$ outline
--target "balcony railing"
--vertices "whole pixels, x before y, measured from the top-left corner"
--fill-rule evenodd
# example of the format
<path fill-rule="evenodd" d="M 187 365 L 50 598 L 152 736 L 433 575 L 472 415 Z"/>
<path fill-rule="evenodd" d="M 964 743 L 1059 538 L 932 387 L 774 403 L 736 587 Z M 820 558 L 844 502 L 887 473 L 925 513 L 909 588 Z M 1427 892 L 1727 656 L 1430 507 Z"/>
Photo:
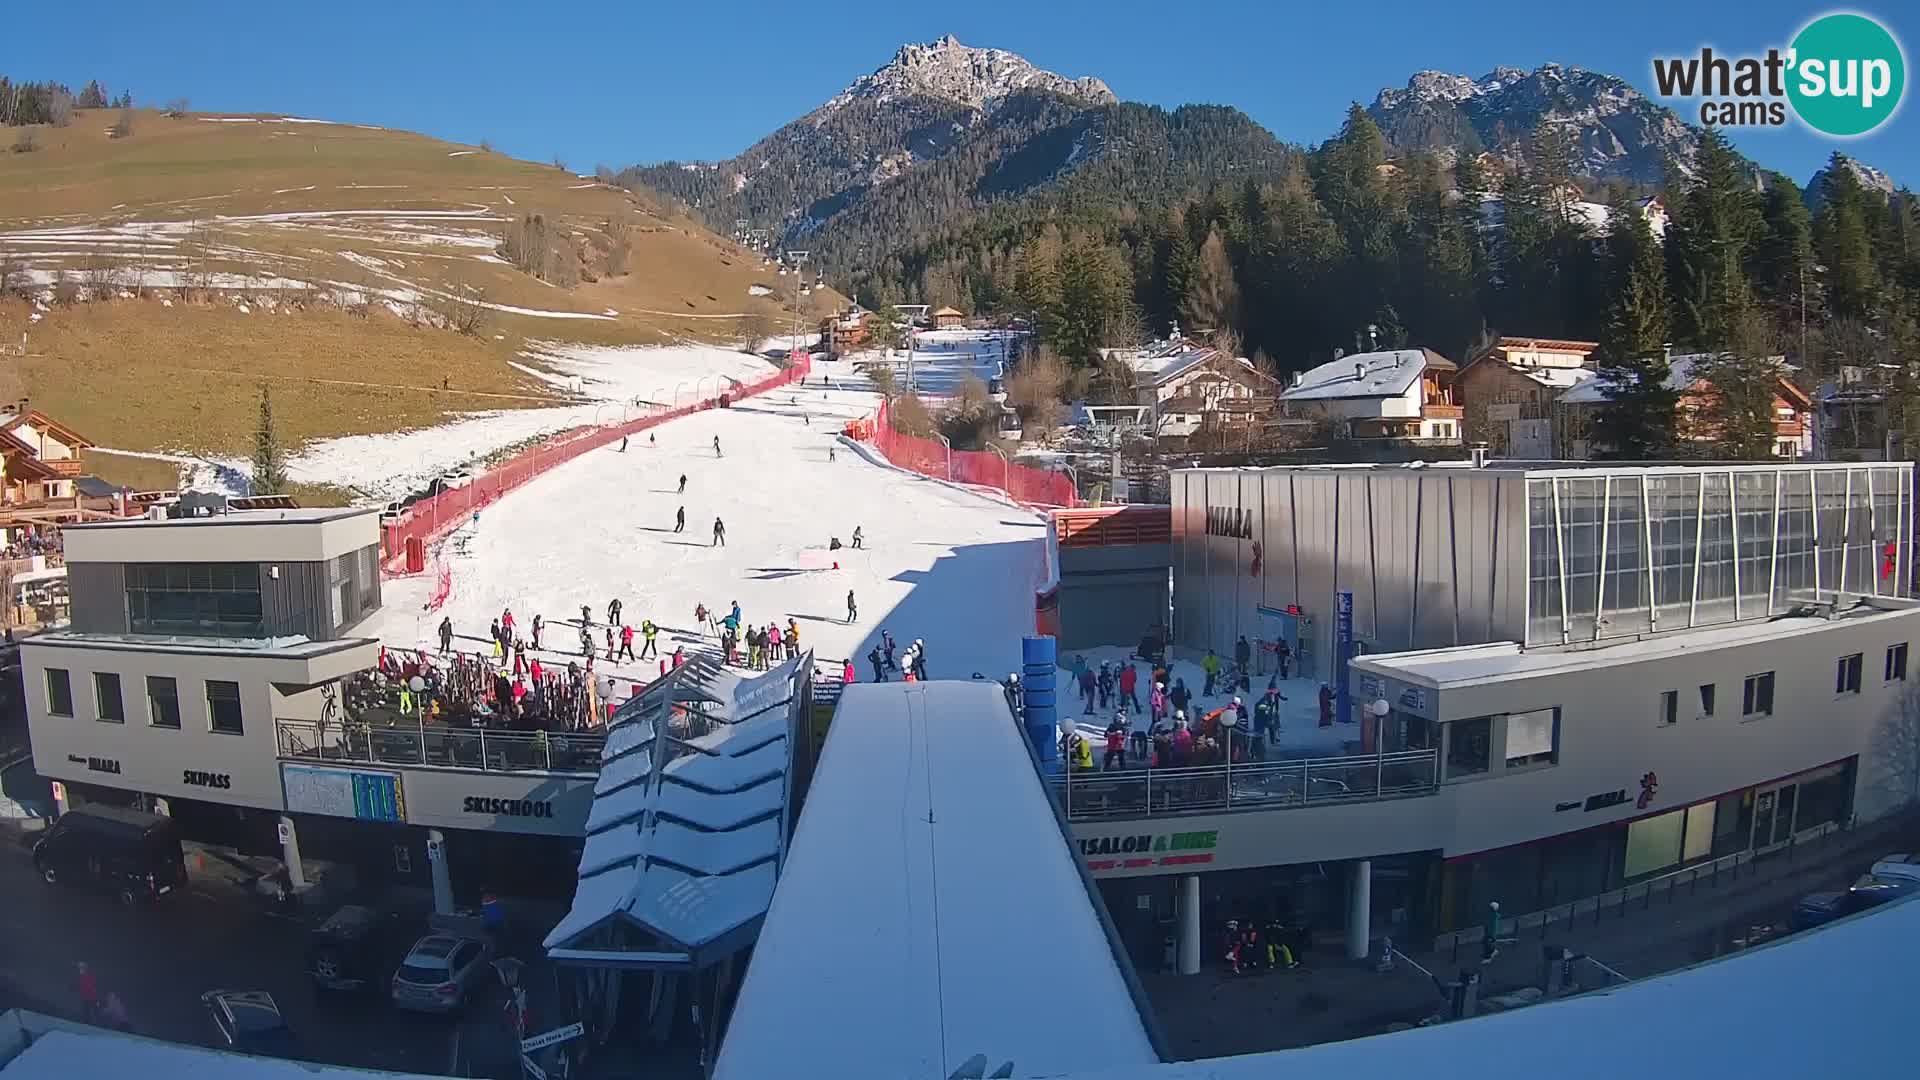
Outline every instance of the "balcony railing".
<path fill-rule="evenodd" d="M 1428 402 L 1422 406 L 1422 417 L 1429 419 L 1462 419 L 1464 415 L 1464 407 L 1460 405 L 1446 402 Z"/>
<path fill-rule="evenodd" d="M 364 763 L 408 767 L 441 768 L 495 772 L 547 772 L 580 775 L 598 775 L 605 736 L 599 733 L 493 731 L 482 728 L 459 728 L 435 725 L 382 727 L 359 724 L 338 725 L 282 719 L 276 721 L 278 756 L 284 760 Z"/>
<path fill-rule="evenodd" d="M 1438 788 L 1438 752 L 1420 749 L 1379 755 L 1159 769 L 1138 769 L 1074 773 L 1049 780 L 1066 804 L 1070 820 L 1159 816 L 1213 810 L 1266 810 L 1433 794 Z"/>

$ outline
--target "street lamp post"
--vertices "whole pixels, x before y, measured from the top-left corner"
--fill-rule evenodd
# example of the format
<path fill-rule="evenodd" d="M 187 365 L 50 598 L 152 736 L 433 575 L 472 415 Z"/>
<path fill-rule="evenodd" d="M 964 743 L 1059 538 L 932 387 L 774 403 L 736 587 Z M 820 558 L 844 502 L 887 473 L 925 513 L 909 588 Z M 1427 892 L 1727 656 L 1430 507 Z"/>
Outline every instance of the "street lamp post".
<path fill-rule="evenodd" d="M 1225 753 L 1225 781 L 1224 804 L 1230 808 L 1232 795 L 1231 780 L 1232 752 L 1232 735 L 1238 720 L 1237 710 L 1230 704 L 1221 717 L 1222 730 L 1225 737 L 1224 747 Z"/>
<path fill-rule="evenodd" d="M 789 250 L 788 256 L 792 263 L 794 277 L 793 290 L 793 329 L 791 345 L 788 355 L 789 364 L 793 363 L 795 354 L 799 349 L 801 318 L 800 295 L 803 275 L 802 269 L 808 258 L 810 252 L 806 250 Z"/>
<path fill-rule="evenodd" d="M 953 482 L 953 464 L 951 441 L 943 435 L 935 433 L 936 437 L 946 450 L 946 478 L 949 482 Z"/>
<path fill-rule="evenodd" d="M 1002 458 L 1004 474 L 1003 489 L 1011 497 L 1011 465 L 1009 456 L 995 443 L 989 442 L 989 449 Z"/>

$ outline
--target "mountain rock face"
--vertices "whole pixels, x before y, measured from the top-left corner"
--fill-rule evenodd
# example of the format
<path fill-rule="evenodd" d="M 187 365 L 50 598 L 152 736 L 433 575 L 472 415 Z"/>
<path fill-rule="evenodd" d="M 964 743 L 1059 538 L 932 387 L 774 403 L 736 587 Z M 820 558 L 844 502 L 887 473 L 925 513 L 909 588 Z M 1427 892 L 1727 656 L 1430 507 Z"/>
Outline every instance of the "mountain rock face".
<path fill-rule="evenodd" d="M 1888 199 L 1897 198 L 1899 191 L 1898 185 L 1888 174 L 1872 166 L 1843 155 L 1835 154 L 1834 161 L 1851 172 L 1864 190 L 1878 193 Z M 1828 180 L 1833 164 L 1816 171 L 1804 188 L 1804 200 L 1810 210 L 1816 211 L 1825 203 Z"/>
<path fill-rule="evenodd" d="M 1615 76 L 1549 63 L 1531 72 L 1503 66 L 1477 79 L 1435 71 L 1417 72 L 1403 89 L 1383 89 L 1368 110 L 1395 149 L 1433 151 L 1444 155 L 1489 151 L 1512 162 L 1520 159 L 1535 131 L 1546 125 L 1566 125 L 1572 130 L 1579 174 L 1591 179 L 1616 178 L 1649 185 L 1662 183 L 1667 160 L 1674 160 L 1684 173 L 1690 170 L 1698 149 L 1699 132 L 1666 107 L 1658 104 Z"/>
<path fill-rule="evenodd" d="M 1277 140 L 1236 110 L 1198 106 L 1169 111 L 1121 102 L 1099 78 L 1070 78 L 1041 69 L 1005 50 L 969 47 L 949 36 L 927 44 L 904 45 L 887 65 L 854 81 L 846 90 L 726 162 L 669 163 L 627 170 L 621 178 L 662 191 L 683 200 L 719 232 L 745 232 L 774 246 L 806 247 L 829 272 L 871 262 L 893 248 L 998 201 L 1017 199 L 1085 175 L 1120 176 L 1131 191 L 1196 174 L 1268 167 L 1285 154 Z"/>
<path fill-rule="evenodd" d="M 968 47 L 949 35 L 929 44 L 904 44 L 889 64 L 859 79 L 814 114 L 815 119 L 861 100 L 881 102 L 914 97 L 941 99 L 989 113 L 1010 96 L 1019 91 L 1043 91 L 1091 105 L 1113 104 L 1118 100 L 1105 83 L 1096 78 L 1071 79 L 1038 68 L 1016 54 L 997 49 Z"/>

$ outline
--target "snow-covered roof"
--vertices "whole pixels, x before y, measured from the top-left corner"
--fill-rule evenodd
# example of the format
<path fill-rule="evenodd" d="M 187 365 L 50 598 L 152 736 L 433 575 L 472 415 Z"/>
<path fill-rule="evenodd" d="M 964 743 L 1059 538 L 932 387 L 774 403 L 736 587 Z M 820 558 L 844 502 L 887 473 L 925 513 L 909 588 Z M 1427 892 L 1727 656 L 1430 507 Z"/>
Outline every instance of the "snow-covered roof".
<path fill-rule="evenodd" d="M 1683 391 L 1690 387 L 1701 377 L 1706 365 L 1712 362 L 1719 354 L 1707 353 L 1674 354 L 1669 359 L 1669 375 L 1662 383 L 1669 389 Z M 1568 404 L 1598 404 L 1611 400 L 1608 385 L 1604 380 L 1594 379 L 1581 382 L 1560 397 L 1560 402 Z M 1784 365 L 1784 356 L 1770 358 L 1778 368 Z M 1783 379 L 1782 387 L 1792 386 Z"/>
<path fill-rule="evenodd" d="M 1891 959 L 1920 934 L 1920 900 L 1909 899 L 1667 974 L 1570 998 L 1456 1022 L 1284 1051 L 1074 1074 L 1073 1080 L 1265 1080 L 1277 1076 L 1399 1076 L 1432 1071 L 1434 1063 L 1473 1061 L 1472 1073 L 1486 1080 L 1523 1080 L 1549 1069 L 1558 1080 L 1613 1080 L 1621 1075 L 1652 1071 L 1664 1076 L 1722 1076 L 1756 1080 L 1795 1080 L 1814 1075 L 1899 1075 L 1911 1068 L 1912 1051 L 1901 1034 L 1911 1022 L 1911 1002 L 1920 989 L 1920 967 Z"/>
<path fill-rule="evenodd" d="M 1353 354 L 1308 370 L 1300 375 L 1297 383 L 1281 393 L 1282 401 L 1290 401 L 1395 397 L 1403 393 L 1429 368 L 1452 371 L 1457 367 L 1452 361 L 1428 349 L 1406 349 Z"/>
<path fill-rule="evenodd" d="M 1517 367 L 1512 370 L 1545 387 L 1556 389 L 1567 389 L 1581 385 L 1596 377 L 1598 372 L 1588 368 Z"/>
<path fill-rule="evenodd" d="M 579 878 L 571 910 L 545 938 L 547 949 L 592 949 L 599 944 L 589 938 L 596 929 L 617 919 L 682 948 L 667 957 L 688 963 L 698 949 L 747 926 L 766 912 L 783 850 L 787 771 L 791 763 L 787 704 L 811 665 L 811 653 L 748 679 L 702 660 L 694 660 L 621 707 L 610 727 L 579 867 Z M 694 737 L 673 736 L 670 712 L 696 700 L 713 729 Z"/>
<path fill-rule="evenodd" d="M 989 1070 L 1009 1060 L 1017 1077 L 1152 1064 L 1157 1056 L 1076 862 L 998 684 L 983 681 L 853 684 L 844 691 L 781 878 L 717 1059 L 715 1080 L 826 1075 L 897 1080 L 943 1080 L 975 1053 L 987 1057 Z"/>

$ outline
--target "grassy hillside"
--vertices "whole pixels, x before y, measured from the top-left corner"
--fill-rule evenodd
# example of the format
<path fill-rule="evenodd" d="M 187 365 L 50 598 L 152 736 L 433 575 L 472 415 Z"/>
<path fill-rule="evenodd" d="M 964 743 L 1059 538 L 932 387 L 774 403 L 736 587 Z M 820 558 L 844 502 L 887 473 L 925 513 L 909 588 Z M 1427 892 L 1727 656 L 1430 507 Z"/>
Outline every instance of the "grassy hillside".
<path fill-rule="evenodd" d="M 582 179 L 569 172 L 400 131 L 281 118 L 135 115 L 131 137 L 110 137 L 117 112 L 81 110 L 69 128 L 34 130 L 36 151 L 0 154 L 0 267 L 11 265 L 33 300 L 0 300 L 0 343 L 15 345 L 27 333 L 26 358 L 0 357 L 0 381 L 109 446 L 233 453 L 245 450 L 259 381 L 271 380 L 283 429 L 292 440 L 422 426 L 459 411 L 552 403 L 549 388 L 508 365 L 523 341 L 534 339 L 610 344 L 740 340 L 749 329 L 791 325 L 787 282 L 758 259 L 642 195 Z M 580 253 L 581 283 L 559 288 L 506 264 L 494 250 L 511 221 L 537 212 Z M 480 324 L 464 334 L 441 328 L 448 310 L 476 308 Z M 610 273 L 605 259 L 618 233 L 630 238 L 626 272 Z M 840 298 L 820 289 L 801 300 L 809 315 L 835 307 Z"/>

